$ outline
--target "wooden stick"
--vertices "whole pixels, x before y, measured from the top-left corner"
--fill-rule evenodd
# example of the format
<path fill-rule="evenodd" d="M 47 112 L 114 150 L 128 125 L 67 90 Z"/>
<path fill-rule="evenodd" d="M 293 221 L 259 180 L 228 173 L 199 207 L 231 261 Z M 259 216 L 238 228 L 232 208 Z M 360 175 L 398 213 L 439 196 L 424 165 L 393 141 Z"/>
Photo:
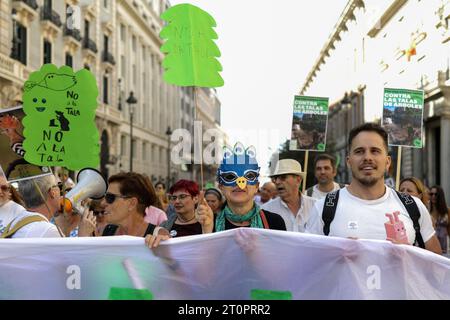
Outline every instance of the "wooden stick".
<path fill-rule="evenodd" d="M 203 168 L 203 148 L 202 144 L 203 140 L 202 141 L 202 136 L 198 137 L 195 137 L 194 135 L 194 139 L 200 139 L 200 190 L 203 190 L 204 183 Z M 196 115 L 195 120 L 198 121 L 199 121 L 198 114 L 199 116 L 199 108 L 197 95 L 198 89 L 197 87 L 194 87 L 194 99 L 196 111 Z"/>
<path fill-rule="evenodd" d="M 304 175 L 303 180 L 302 193 L 304 193 L 306 188 L 307 173 L 308 163 L 309 154 L 309 150 L 306 150 L 305 152 L 304 169 L 303 167 Z"/>
<path fill-rule="evenodd" d="M 396 182 L 396 189 L 398 192 L 399 188 L 400 182 L 401 162 L 402 152 L 402 147 L 400 146 L 398 146 L 397 164 Z"/>

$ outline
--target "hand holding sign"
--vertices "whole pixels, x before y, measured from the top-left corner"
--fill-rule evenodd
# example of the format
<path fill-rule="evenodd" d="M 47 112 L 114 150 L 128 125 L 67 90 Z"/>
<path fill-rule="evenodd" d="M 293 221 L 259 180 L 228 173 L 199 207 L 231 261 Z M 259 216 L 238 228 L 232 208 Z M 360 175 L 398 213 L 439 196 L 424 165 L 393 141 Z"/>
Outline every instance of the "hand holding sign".
<path fill-rule="evenodd" d="M 196 220 L 201 224 L 203 233 L 212 233 L 214 224 L 214 215 L 212 210 L 209 206 L 204 196 L 204 191 L 201 191 L 199 195 L 199 199 L 198 206 L 195 213 Z"/>
<path fill-rule="evenodd" d="M 39 71 L 33 72 L 25 83 L 23 96 L 25 116 L 23 120 L 25 141 L 24 140 L 25 158 L 28 162 L 39 165 L 64 166 L 74 171 L 85 167 L 97 167 L 99 163 L 99 134 L 94 122 L 98 91 L 95 78 L 91 72 L 86 69 L 82 69 L 75 73 L 70 67 L 64 66 L 58 69 L 54 64 L 44 64 Z"/>

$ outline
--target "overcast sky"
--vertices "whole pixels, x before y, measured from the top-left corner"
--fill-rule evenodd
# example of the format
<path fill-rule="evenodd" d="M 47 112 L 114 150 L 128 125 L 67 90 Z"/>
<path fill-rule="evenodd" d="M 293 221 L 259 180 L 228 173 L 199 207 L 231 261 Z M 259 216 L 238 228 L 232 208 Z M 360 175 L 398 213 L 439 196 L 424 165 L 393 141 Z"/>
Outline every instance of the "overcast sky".
<path fill-rule="evenodd" d="M 259 163 L 264 174 L 272 151 L 290 135 L 294 95 L 299 93 L 301 87 L 344 8 L 347 0 L 228 0 L 192 0 L 187 2 L 202 8 L 216 19 L 219 38 L 217 42 L 223 56 L 219 60 L 223 66 L 222 76 L 225 81 L 224 87 L 218 88 L 218 94 L 222 104 L 222 127 L 229 136 L 232 145 L 238 140 L 247 145 L 252 144 L 256 147 Z M 172 5 L 184 3 L 188 1 L 170 0 Z"/>

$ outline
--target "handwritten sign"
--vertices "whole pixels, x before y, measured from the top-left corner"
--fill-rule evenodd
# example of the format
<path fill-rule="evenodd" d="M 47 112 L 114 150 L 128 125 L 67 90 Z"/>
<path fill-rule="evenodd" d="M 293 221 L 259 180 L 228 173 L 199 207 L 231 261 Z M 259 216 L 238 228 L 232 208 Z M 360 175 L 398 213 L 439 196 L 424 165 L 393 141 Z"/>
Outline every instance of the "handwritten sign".
<path fill-rule="evenodd" d="M 25 116 L 23 120 L 25 141 L 24 140 L 25 160 L 38 165 L 63 166 L 75 171 L 85 167 L 97 167 L 99 163 L 99 134 L 94 122 L 98 91 L 95 78 L 90 71 L 83 69 L 75 73 L 70 67 L 64 66 L 58 69 L 54 64 L 44 64 L 38 72 L 33 72 L 25 83 L 23 99 Z"/>
<path fill-rule="evenodd" d="M 419 90 L 395 89 L 384 88 L 383 105 L 383 126 L 388 133 L 388 141 L 389 145 L 398 146 L 404 146 L 418 148 L 422 148 L 423 144 L 422 139 L 423 110 L 424 100 L 424 92 Z"/>
<path fill-rule="evenodd" d="M 328 114 L 328 98 L 311 97 L 301 96 L 295 96 L 293 108 L 293 112 L 292 131 L 290 143 L 290 150 L 303 150 L 324 151 L 326 146 L 326 138 Z"/>
<path fill-rule="evenodd" d="M 195 6 L 188 4 L 181 4 L 172 7 L 165 11 L 160 17 L 169 23 L 160 33 L 160 37 L 167 40 L 161 48 L 161 51 L 167 54 L 163 62 L 163 66 L 165 69 L 164 80 L 169 83 L 181 86 L 218 87 L 225 85 L 219 73 L 223 68 L 216 58 L 221 56 L 220 50 L 213 40 L 218 39 L 218 35 L 212 28 L 217 26 L 214 18 L 206 12 Z"/>

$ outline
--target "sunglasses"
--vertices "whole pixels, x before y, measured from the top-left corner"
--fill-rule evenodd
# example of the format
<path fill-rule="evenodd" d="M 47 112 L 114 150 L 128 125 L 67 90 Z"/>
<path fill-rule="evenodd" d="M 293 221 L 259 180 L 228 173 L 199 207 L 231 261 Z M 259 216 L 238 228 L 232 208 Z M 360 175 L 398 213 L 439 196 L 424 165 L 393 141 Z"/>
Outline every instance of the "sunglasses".
<path fill-rule="evenodd" d="M 10 190 L 10 186 L 8 185 L 1 185 L 0 188 L 3 192 L 8 192 Z"/>
<path fill-rule="evenodd" d="M 438 194 L 436 193 L 431 193 L 430 191 L 429 195 L 432 196 L 436 196 Z"/>
<path fill-rule="evenodd" d="M 121 198 L 125 199 L 126 198 L 131 198 L 128 196 L 118 195 L 111 193 L 106 193 L 104 197 L 106 203 L 111 204 L 115 202 L 116 198 Z"/>
<path fill-rule="evenodd" d="M 169 200 L 174 201 L 176 201 L 178 199 L 181 201 L 188 197 L 192 197 L 191 196 L 190 194 L 181 194 L 177 196 L 173 195 L 170 195 L 168 196 Z"/>
<path fill-rule="evenodd" d="M 235 172 L 225 172 L 220 174 L 220 178 L 226 183 L 232 183 L 236 181 L 239 177 Z M 244 175 L 243 177 L 246 178 L 247 181 L 252 182 L 258 179 L 259 173 L 255 171 L 247 171 Z"/>
<path fill-rule="evenodd" d="M 105 211 L 104 210 L 100 211 L 96 211 L 94 209 L 93 213 L 95 215 L 93 216 L 104 215 Z"/>

